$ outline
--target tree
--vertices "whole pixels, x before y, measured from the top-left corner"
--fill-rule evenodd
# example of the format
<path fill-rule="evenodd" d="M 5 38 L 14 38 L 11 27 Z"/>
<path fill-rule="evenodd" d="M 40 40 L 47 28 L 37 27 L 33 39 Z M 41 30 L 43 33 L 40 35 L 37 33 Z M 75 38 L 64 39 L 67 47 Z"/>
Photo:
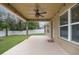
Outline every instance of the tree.
<path fill-rule="evenodd" d="M 0 30 L 2 30 L 2 21 L 0 21 Z"/>
<path fill-rule="evenodd" d="M 10 27 L 8 23 L 7 22 L 3 22 L 2 26 L 3 24 L 2 28 L 6 30 L 6 36 L 8 36 L 8 28 Z"/>
<path fill-rule="evenodd" d="M 32 30 L 37 28 L 38 26 L 38 24 L 32 21 L 29 21 L 28 24 L 28 29 Z"/>
<path fill-rule="evenodd" d="M 5 21 L 0 21 L 0 28 L 2 29 L 6 29 L 6 36 L 8 36 L 8 32 L 9 24 Z"/>

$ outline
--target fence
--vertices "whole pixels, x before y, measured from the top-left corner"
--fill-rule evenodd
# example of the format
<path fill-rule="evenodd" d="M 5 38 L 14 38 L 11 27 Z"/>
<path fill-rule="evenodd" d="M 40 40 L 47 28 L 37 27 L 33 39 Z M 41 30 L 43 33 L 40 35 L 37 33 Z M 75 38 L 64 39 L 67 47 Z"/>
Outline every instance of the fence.
<path fill-rule="evenodd" d="M 26 30 L 22 30 L 24 31 L 8 31 L 8 35 L 26 35 Z M 28 30 L 28 33 L 31 34 L 44 33 L 44 29 L 38 29 L 34 30 Z M 4 31 L 0 31 L 0 37 L 7 35 L 6 34 L 6 32 Z"/>

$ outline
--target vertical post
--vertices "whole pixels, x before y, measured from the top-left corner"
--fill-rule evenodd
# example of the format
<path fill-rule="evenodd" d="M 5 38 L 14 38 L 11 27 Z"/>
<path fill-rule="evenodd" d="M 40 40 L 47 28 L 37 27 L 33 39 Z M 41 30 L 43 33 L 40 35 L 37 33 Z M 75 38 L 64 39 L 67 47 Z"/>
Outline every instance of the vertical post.
<path fill-rule="evenodd" d="M 53 29 L 52 26 L 53 28 L 53 23 L 51 19 L 51 39 L 53 39 Z"/>
<path fill-rule="evenodd" d="M 26 32 L 27 38 L 29 36 L 28 33 L 28 21 L 26 21 Z"/>
<path fill-rule="evenodd" d="M 44 34 L 46 34 L 46 26 L 44 26 Z"/>
<path fill-rule="evenodd" d="M 47 41 L 50 42 L 54 42 L 53 35 L 53 21 L 51 19 L 50 23 L 51 31 L 50 36 L 51 34 L 51 39 Z"/>

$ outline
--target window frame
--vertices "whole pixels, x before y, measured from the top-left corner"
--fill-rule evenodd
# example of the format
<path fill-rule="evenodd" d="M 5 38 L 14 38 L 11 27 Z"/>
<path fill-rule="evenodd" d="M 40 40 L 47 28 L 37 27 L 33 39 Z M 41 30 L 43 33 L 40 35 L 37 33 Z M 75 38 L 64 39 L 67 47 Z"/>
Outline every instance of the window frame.
<path fill-rule="evenodd" d="M 63 37 L 60 35 L 60 29 L 62 27 L 68 26 L 68 24 L 64 24 L 62 25 L 60 24 L 60 21 L 59 21 L 59 37 L 65 40 L 68 40 L 67 38 Z M 60 16 L 61 16 L 67 12 L 68 12 L 68 10 L 65 10 L 64 12 L 59 15 L 59 18 L 60 18 Z M 67 15 L 68 16 L 68 15 Z M 59 20 L 60 20 L 60 19 Z"/>
<path fill-rule="evenodd" d="M 68 12 L 68 24 L 62 25 L 60 25 L 60 20 L 59 23 L 59 38 L 60 38 L 68 42 L 70 42 L 74 44 L 79 45 L 79 43 L 75 41 L 72 40 L 72 26 L 75 25 L 79 24 L 79 22 L 73 22 L 72 24 L 71 19 L 72 21 L 71 17 L 72 19 L 71 14 L 71 8 L 72 8 L 78 4 L 79 3 L 77 3 L 73 5 L 69 8 L 59 15 L 59 19 L 61 15 L 62 16 L 65 12 Z M 60 36 L 60 28 L 62 27 L 66 27 L 64 26 L 68 26 L 68 39 Z"/>

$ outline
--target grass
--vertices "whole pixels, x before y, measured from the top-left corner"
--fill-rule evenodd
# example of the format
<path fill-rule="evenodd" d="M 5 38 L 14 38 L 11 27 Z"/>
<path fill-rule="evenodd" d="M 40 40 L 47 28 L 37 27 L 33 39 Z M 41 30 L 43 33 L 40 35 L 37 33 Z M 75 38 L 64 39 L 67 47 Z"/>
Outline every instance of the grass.
<path fill-rule="evenodd" d="M 27 38 L 25 35 L 19 35 L 15 36 L 9 36 L 0 38 L 0 54 L 1 54 L 8 50 L 19 43 L 23 41 Z M 44 33 L 35 33 L 37 34 L 32 34 L 28 36 L 35 35 L 44 35 Z"/>
<path fill-rule="evenodd" d="M 24 36 L 20 35 L 21 36 L 9 36 L 1 38 L 4 39 L 0 41 L 0 54 L 4 53 L 6 51 L 19 43 L 26 39 L 28 37 Z"/>

